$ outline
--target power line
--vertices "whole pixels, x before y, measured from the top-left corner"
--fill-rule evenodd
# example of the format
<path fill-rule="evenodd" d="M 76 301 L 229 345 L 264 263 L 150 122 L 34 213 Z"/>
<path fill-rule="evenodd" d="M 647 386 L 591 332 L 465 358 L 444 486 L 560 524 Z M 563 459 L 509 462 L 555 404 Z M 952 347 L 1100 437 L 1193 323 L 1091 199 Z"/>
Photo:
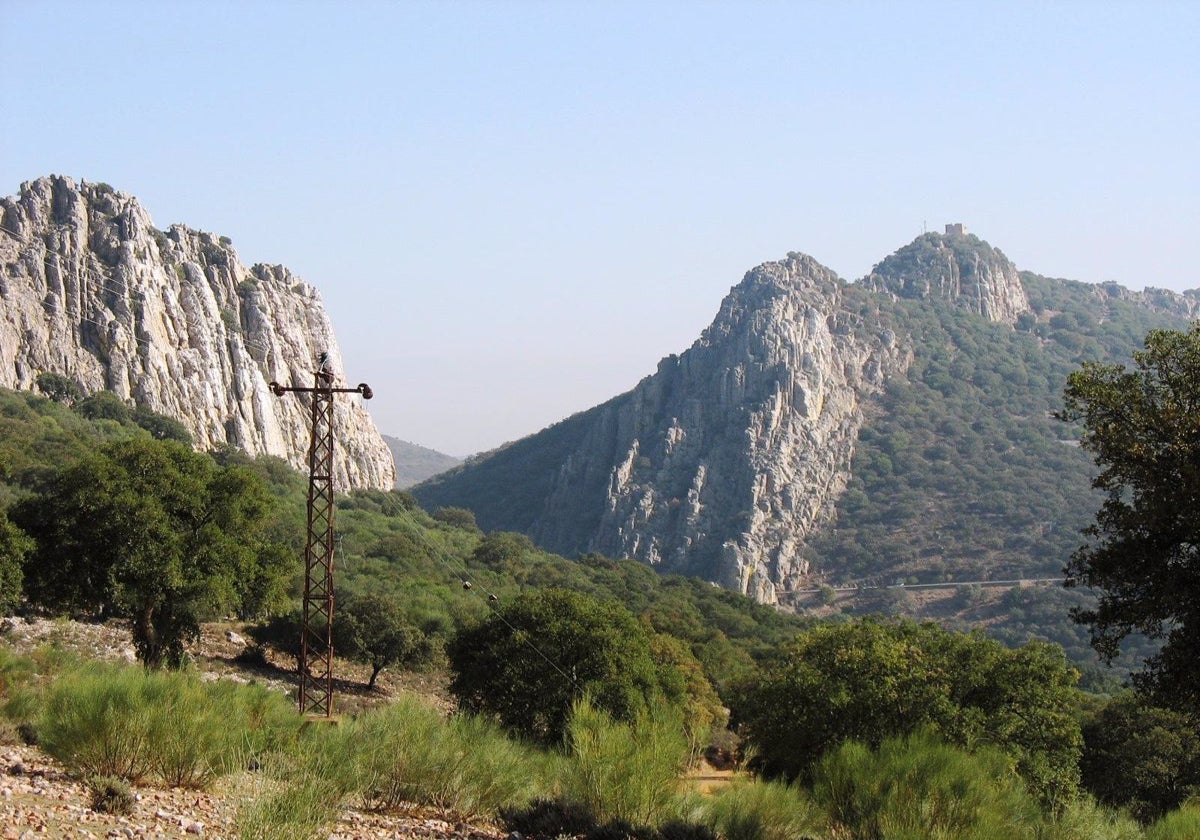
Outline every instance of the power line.
<path fill-rule="evenodd" d="M 530 630 L 514 626 L 499 609 L 499 596 L 477 579 L 473 580 L 465 566 L 461 572 L 454 569 L 441 549 L 428 540 L 420 529 L 414 528 L 417 538 L 437 561 L 456 579 L 461 582 L 465 591 L 481 599 L 490 611 L 531 650 L 563 678 L 578 689 L 582 689 L 578 682 L 532 641 Z M 51 256 L 58 258 L 64 256 L 43 242 L 37 242 L 0 223 L 0 230 L 30 247 L 40 245 L 43 250 L 41 259 L 45 268 L 62 273 L 72 271 L 89 276 L 103 291 L 133 300 L 130 290 L 113 285 L 113 279 L 101 273 L 92 265 L 80 258 L 74 268 L 51 263 Z M 236 334 L 244 347 L 261 349 L 265 352 L 278 351 L 277 347 Z M 113 322 L 102 322 L 80 314 L 71 317 L 81 324 L 88 323 L 107 329 Z M 385 497 L 392 507 L 391 516 L 405 512 L 389 494 Z M 157 346 L 152 342 L 135 334 L 131 336 L 134 341 L 147 347 Z M 42 300 L 42 305 L 48 314 L 54 314 L 53 304 Z M 339 540 L 338 549 L 344 560 L 344 548 Z"/>

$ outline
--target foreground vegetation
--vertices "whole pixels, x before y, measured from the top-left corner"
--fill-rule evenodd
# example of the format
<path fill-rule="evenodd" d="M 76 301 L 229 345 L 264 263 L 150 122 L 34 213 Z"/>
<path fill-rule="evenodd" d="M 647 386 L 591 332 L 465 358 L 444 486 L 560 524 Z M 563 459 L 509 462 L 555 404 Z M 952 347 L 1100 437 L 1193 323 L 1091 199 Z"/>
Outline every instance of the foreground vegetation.
<path fill-rule="evenodd" d="M 313 838 L 323 836 L 344 805 L 385 812 L 422 806 L 451 819 L 497 824 L 530 837 L 753 839 L 886 837 L 1171 840 L 1196 836 L 1200 807 L 1186 805 L 1143 824 L 1081 796 L 1047 809 L 1028 791 L 1011 756 L 1000 749 L 953 746 L 928 729 L 870 745 L 850 739 L 816 761 L 804 783 L 757 781 L 748 776 L 715 794 L 702 797 L 684 782 L 690 750 L 678 715 L 647 711 L 621 723 L 583 699 L 574 704 L 563 743 L 550 747 L 515 738 L 484 718 L 465 714 L 447 716 L 413 696 L 346 719 L 337 727 L 305 726 L 288 699 L 258 686 L 201 681 L 197 674 L 71 662 L 49 648 L 21 658 L 0 647 L 0 713 L 8 736 L 37 740 L 73 774 L 90 783 L 109 808 L 120 808 L 122 785 L 143 784 L 205 788 L 222 776 L 239 776 L 256 794 L 237 813 L 242 838 Z"/>

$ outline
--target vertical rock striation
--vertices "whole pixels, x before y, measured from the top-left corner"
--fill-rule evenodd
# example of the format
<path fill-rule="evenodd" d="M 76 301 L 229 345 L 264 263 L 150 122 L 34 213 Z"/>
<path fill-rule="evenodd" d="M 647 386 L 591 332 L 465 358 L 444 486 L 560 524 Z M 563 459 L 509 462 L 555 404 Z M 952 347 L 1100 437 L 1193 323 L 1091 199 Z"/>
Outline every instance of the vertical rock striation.
<path fill-rule="evenodd" d="M 973 235 L 928 233 L 883 260 L 863 282 L 865 287 L 907 298 L 939 298 L 966 308 L 992 321 L 1012 324 L 1030 307 L 1017 269 L 1004 254 Z"/>
<path fill-rule="evenodd" d="M 845 487 L 855 440 L 863 418 L 863 401 L 910 362 L 908 350 L 873 318 L 870 306 L 848 307 L 844 296 L 855 292 L 809 256 L 791 253 L 787 259 L 756 267 L 725 299 L 714 322 L 688 351 L 661 361 L 656 372 L 626 394 L 417 488 L 418 497 L 430 504 L 461 504 L 474 508 L 482 526 L 524 530 L 543 546 L 566 554 L 589 551 L 642 560 L 665 571 L 702 577 L 769 603 L 796 585 L 808 569 L 800 553 L 806 535 L 833 512 L 832 503 Z M 521 505 L 492 491 L 524 475 Z"/>
<path fill-rule="evenodd" d="M 337 343 L 317 291 L 280 266 L 242 266 L 228 239 L 174 225 L 166 231 L 157 230 L 137 200 L 103 185 L 50 176 L 22 185 L 20 195 L 0 202 L 0 386 L 30 390 L 41 372 L 55 372 L 77 381 L 86 393 L 105 390 L 184 423 L 201 450 L 228 443 L 254 454 L 279 455 L 298 467 L 304 466 L 309 440 L 307 404 L 300 398 L 275 398 L 266 387 L 271 380 L 310 386 L 315 355 L 328 351 L 334 372 L 343 370 Z M 338 488 L 391 488 L 395 480 L 391 455 L 367 412 L 352 398 L 337 400 L 334 413 L 340 447 L 334 459 Z"/>

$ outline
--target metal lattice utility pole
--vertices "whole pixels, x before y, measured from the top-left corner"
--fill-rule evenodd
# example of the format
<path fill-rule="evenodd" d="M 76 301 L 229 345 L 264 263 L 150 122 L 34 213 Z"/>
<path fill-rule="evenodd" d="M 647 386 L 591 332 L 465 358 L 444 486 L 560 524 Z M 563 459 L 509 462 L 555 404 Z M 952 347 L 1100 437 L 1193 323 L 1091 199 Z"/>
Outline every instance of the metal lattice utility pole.
<path fill-rule="evenodd" d="M 307 503 L 307 535 L 304 554 L 305 574 L 299 670 L 298 705 L 301 713 L 329 717 L 332 713 L 333 681 L 333 648 L 332 633 L 334 609 L 333 565 L 335 512 L 333 477 L 334 432 L 333 427 L 333 394 L 338 393 L 359 393 L 367 400 L 374 395 L 365 382 L 354 388 L 333 388 L 333 374 L 328 368 L 328 354 L 320 353 L 313 388 L 285 387 L 275 382 L 269 384 L 270 391 L 279 398 L 289 392 L 311 394 L 311 437 L 308 458 L 310 476 Z"/>

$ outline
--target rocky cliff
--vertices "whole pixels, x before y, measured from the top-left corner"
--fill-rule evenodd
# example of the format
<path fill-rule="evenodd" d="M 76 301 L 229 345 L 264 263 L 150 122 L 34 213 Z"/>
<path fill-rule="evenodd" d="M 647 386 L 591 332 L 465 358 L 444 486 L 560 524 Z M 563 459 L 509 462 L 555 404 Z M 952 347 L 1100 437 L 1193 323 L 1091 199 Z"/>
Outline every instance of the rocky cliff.
<path fill-rule="evenodd" d="M 413 488 L 425 505 L 472 508 L 482 528 L 524 531 L 542 546 L 568 556 L 589 551 L 641 560 L 663 571 L 697 576 L 768 602 L 790 602 L 789 592 L 819 583 L 922 582 L 1055 576 L 1094 511 L 1091 458 L 1072 440 L 1073 430 L 1054 418 L 1066 377 L 1084 358 L 1122 364 L 1150 328 L 1177 328 L 1200 310 L 1200 295 L 1048 279 L 1016 268 L 1002 253 L 974 235 L 926 234 L 883 260 L 860 282 L 847 284 L 809 257 L 797 254 L 752 270 L 726 297 L 714 322 L 686 352 L 668 357 L 633 390 Z"/>
<path fill-rule="evenodd" d="M 316 354 L 326 351 L 337 382 L 344 384 L 337 342 L 317 291 L 280 266 L 242 266 L 229 240 L 176 225 L 158 231 L 138 201 L 107 186 L 52 176 L 21 185 L 20 195 L 0 201 L 0 386 L 30 390 L 40 372 L 55 372 L 76 381 L 86 393 L 106 389 L 127 400 L 183 422 L 201 450 L 229 442 L 252 453 L 280 456 L 303 468 L 309 441 L 307 402 L 291 394 L 280 399 L 269 393 L 268 382 L 310 386 Z M 391 454 L 357 396 L 347 396 L 334 404 L 339 450 L 335 455 L 336 486 L 391 488 L 396 480 Z"/>
<path fill-rule="evenodd" d="M 666 359 L 629 393 L 416 489 L 425 504 L 462 504 L 474 509 L 482 526 L 524 530 L 540 544 L 565 554 L 589 551 L 642 560 L 664 571 L 700 576 L 770 603 L 808 572 L 799 551 L 808 532 L 832 512 L 832 502 L 844 488 L 865 399 L 909 363 L 909 351 L 875 319 L 868 300 L 807 255 L 791 254 L 784 260 L 756 267 L 727 295 L 713 324 L 688 351 Z"/>
<path fill-rule="evenodd" d="M 905 298 L 940 299 L 968 309 L 992 321 L 1012 324 L 1030 307 L 1016 267 L 998 250 L 971 234 L 943 234 L 928 233 L 883 260 L 862 283 L 867 287 Z"/>

